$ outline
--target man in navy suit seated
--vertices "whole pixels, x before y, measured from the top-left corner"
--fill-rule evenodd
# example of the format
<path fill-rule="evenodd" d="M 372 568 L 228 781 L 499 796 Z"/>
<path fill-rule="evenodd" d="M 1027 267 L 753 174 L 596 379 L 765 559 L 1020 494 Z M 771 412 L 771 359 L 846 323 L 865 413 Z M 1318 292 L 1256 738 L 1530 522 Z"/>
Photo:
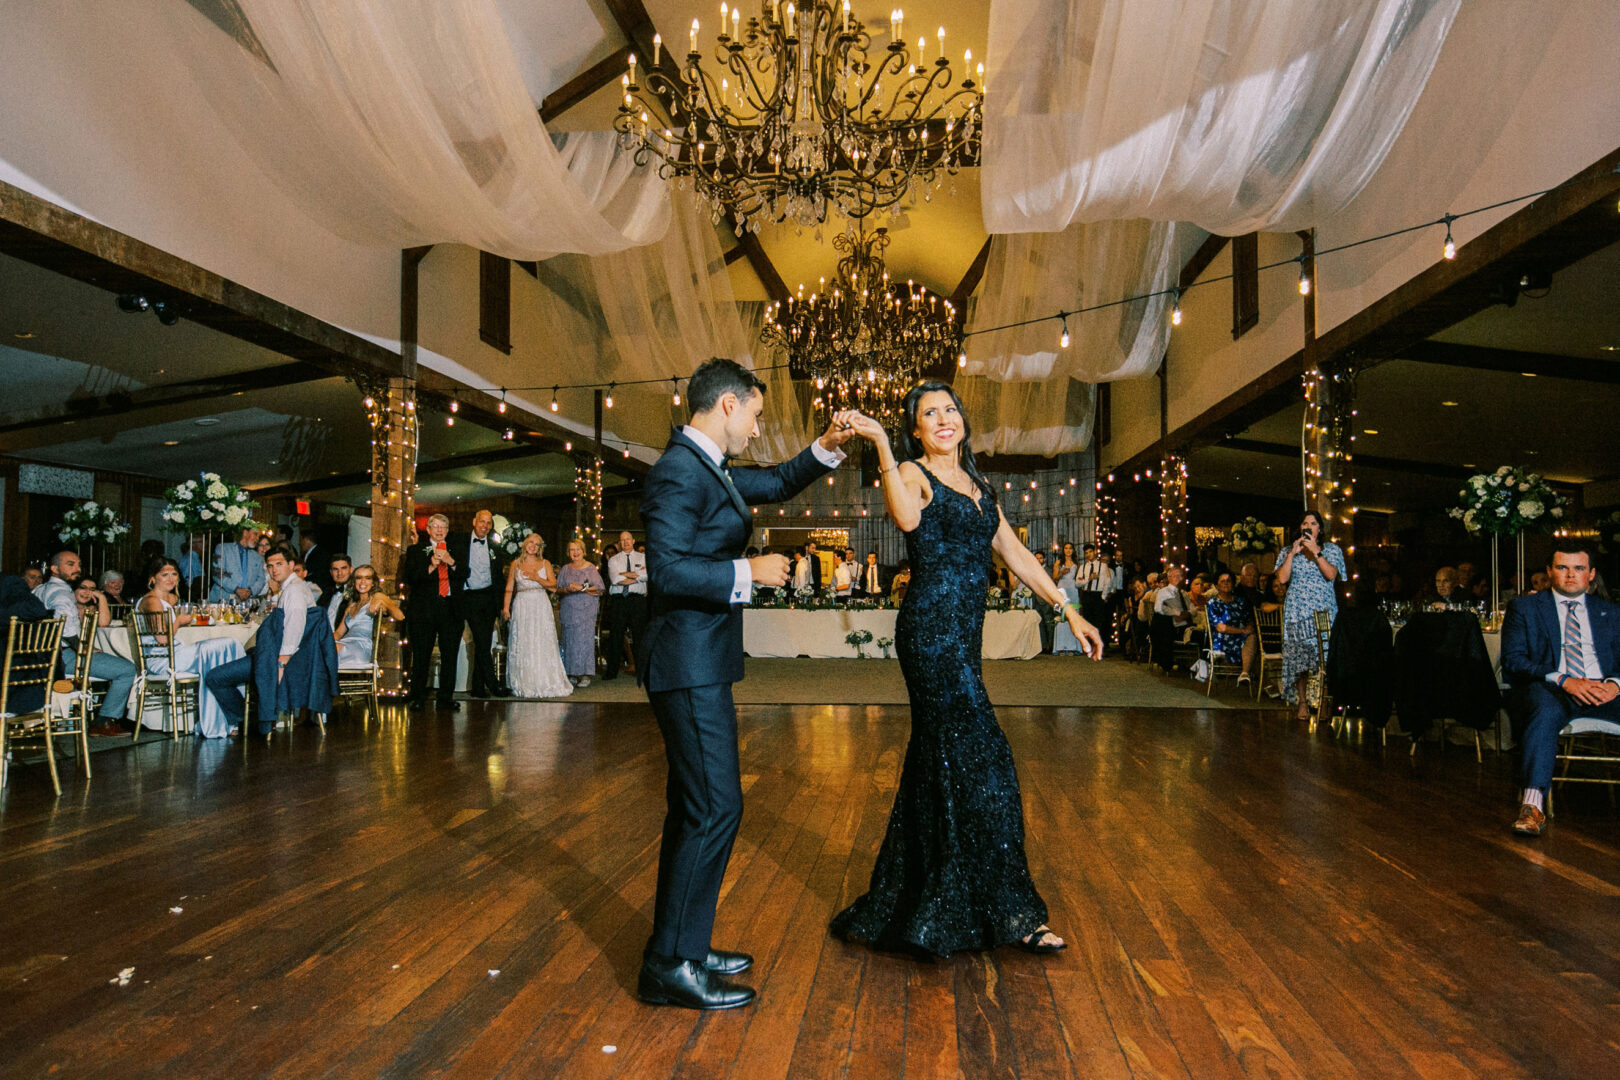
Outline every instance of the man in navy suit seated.
<path fill-rule="evenodd" d="M 663 455 L 648 474 L 641 511 L 646 530 L 650 615 L 644 640 L 637 648 L 638 679 L 644 683 L 665 743 L 669 773 L 652 933 L 638 981 L 638 996 L 647 1003 L 706 1009 L 734 1008 L 754 999 L 753 989 L 727 981 L 753 964 L 748 954 L 712 949 L 710 938 L 721 883 L 741 818 L 742 802 L 733 684 L 743 678 L 742 611 L 754 586 L 781 587 L 788 582 L 788 560 L 777 553 L 743 558 L 752 527 L 751 505 L 789 499 L 844 460 L 841 447 L 854 433 L 842 412 L 823 436 L 791 460 L 773 468 L 732 468 L 726 463 L 758 435 L 764 385 L 749 371 L 731 360 L 713 359 L 698 367 L 688 385 L 692 422 L 673 433 Z"/>
<path fill-rule="evenodd" d="M 1538 837 L 1545 828 L 1545 793 L 1552 780 L 1559 731 L 1573 718 L 1590 717 L 1620 722 L 1620 608 L 1586 592 L 1594 577 L 1590 546 L 1576 540 L 1558 539 L 1548 565 L 1552 588 L 1511 601 L 1502 631 L 1502 672 L 1513 687 L 1509 708 L 1521 752 L 1522 794 L 1514 832 Z"/>

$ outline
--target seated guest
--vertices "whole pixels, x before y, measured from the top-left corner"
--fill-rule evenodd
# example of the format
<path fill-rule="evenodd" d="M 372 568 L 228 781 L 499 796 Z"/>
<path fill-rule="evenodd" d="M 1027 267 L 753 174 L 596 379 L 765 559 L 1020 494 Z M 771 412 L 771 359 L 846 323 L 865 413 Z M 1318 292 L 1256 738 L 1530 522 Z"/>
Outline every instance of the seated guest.
<path fill-rule="evenodd" d="M 383 612 L 396 621 L 403 621 L 405 617 L 401 606 L 376 586 L 376 572 L 371 565 L 365 564 L 354 569 L 349 577 L 349 586 L 342 595 L 342 606 L 334 627 L 339 666 L 366 667 L 373 663 L 372 647 L 375 617 Z"/>
<path fill-rule="evenodd" d="M 1430 610 L 1444 610 L 1453 605 L 1463 602 L 1463 597 L 1457 592 L 1457 570 L 1450 566 L 1442 566 L 1436 571 L 1431 589 L 1419 598 L 1420 607 Z"/>
<path fill-rule="evenodd" d="M 203 681 L 235 726 L 241 726 L 245 713 L 245 702 L 240 688 L 253 680 L 258 707 L 257 734 L 270 735 L 278 714 L 306 708 L 321 714 L 329 713 L 337 688 L 337 658 L 334 638 L 311 584 L 295 574 L 289 550 L 276 548 L 265 562 L 269 578 L 281 586 L 274 609 L 259 627 L 251 654 L 211 671 Z"/>
<path fill-rule="evenodd" d="M 234 638 L 220 637 L 194 642 L 177 641 L 172 646 L 175 673 L 195 674 L 201 678 L 203 692 L 199 694 L 197 734 L 205 738 L 221 738 L 235 732 L 240 713 L 234 718 L 223 709 L 216 696 L 208 692 L 207 679 L 215 669 L 229 665 L 243 656 L 242 646 Z M 147 579 L 149 590 L 136 606 L 138 611 L 150 615 L 172 612 L 180 603 L 180 575 L 177 561 L 160 555 L 148 569 Z M 147 674 L 165 680 L 170 674 L 169 662 L 162 650 L 153 651 L 154 647 L 170 645 L 165 634 L 142 635 L 143 648 L 151 655 L 147 662 Z M 178 612 L 172 617 L 175 629 L 192 624 L 194 616 Z"/>
<path fill-rule="evenodd" d="M 1252 608 L 1247 597 L 1237 593 L 1233 576 L 1228 570 L 1217 576 L 1215 594 L 1207 601 L 1207 612 L 1212 648 L 1228 661 L 1241 660 L 1241 672 L 1238 678 L 1238 686 L 1248 684 L 1258 655 L 1257 641 Z"/>
<path fill-rule="evenodd" d="M 1245 562 L 1240 568 L 1234 587 L 1235 593 L 1248 601 L 1251 611 L 1258 611 L 1264 596 L 1261 579 L 1257 565 L 1252 562 Z"/>
<path fill-rule="evenodd" d="M 1260 606 L 1259 610 L 1265 612 L 1279 610 L 1284 606 L 1287 589 L 1287 583 L 1273 576 L 1268 576 L 1268 581 L 1266 589 L 1266 598 Z"/>
<path fill-rule="evenodd" d="M 1474 580 L 1468 591 L 1467 598 L 1472 604 L 1490 604 L 1490 582 L 1484 578 Z"/>
<path fill-rule="evenodd" d="M 1521 753 L 1520 811 L 1512 829 L 1519 834 L 1538 837 L 1546 827 L 1545 794 L 1552 780 L 1559 731 L 1574 717 L 1589 717 L 1620 722 L 1620 608 L 1589 593 L 1593 575 L 1591 547 L 1582 541 L 1557 538 L 1548 568 L 1551 589 L 1514 599 L 1508 606 L 1501 638 L 1501 672 L 1512 687 L 1509 709 Z"/>
<path fill-rule="evenodd" d="M 1458 562 L 1456 566 L 1456 592 L 1461 597 L 1465 597 L 1472 592 L 1477 579 L 1475 565 L 1467 560 Z"/>
<path fill-rule="evenodd" d="M 1165 584 L 1154 594 L 1153 615 L 1150 630 L 1152 650 L 1152 663 L 1168 674 L 1173 668 L 1173 644 L 1192 625 L 1192 616 L 1186 598 L 1181 589 L 1184 571 L 1178 566 L 1171 566 L 1165 576 Z"/>
<path fill-rule="evenodd" d="M 97 589 L 95 580 L 90 577 L 79 578 L 70 585 L 65 577 L 55 576 L 63 555 L 71 555 L 76 566 L 78 557 L 71 552 L 59 553 L 53 565 L 53 577 L 37 590 L 38 597 L 54 614 L 64 618 L 64 627 L 61 648 L 61 662 L 65 673 L 74 672 L 85 624 L 92 621 L 97 628 L 109 626 L 112 619 L 106 596 Z M 107 682 L 106 694 L 98 711 L 99 723 L 90 729 L 90 734 L 101 736 L 117 736 L 129 733 L 120 725 L 126 714 L 137 671 L 135 664 L 111 653 L 96 650 L 91 657 L 89 671 L 92 679 Z"/>
<path fill-rule="evenodd" d="M 103 572 L 100 581 L 100 589 L 110 604 L 121 605 L 127 605 L 128 601 L 124 598 L 125 574 L 115 569 L 108 569 Z"/>
<path fill-rule="evenodd" d="M 1203 610 L 1206 606 L 1208 595 L 1207 581 L 1203 573 L 1194 576 L 1188 587 L 1187 596 L 1189 608 L 1195 611 Z"/>
<path fill-rule="evenodd" d="M 255 549 L 261 558 L 267 556 L 274 546 L 273 536 L 268 532 L 261 534 L 255 546 Z"/>
<path fill-rule="evenodd" d="M 1526 595 L 1548 591 L 1551 586 L 1551 579 L 1545 571 L 1533 571 L 1529 576 L 1529 588 Z"/>
<path fill-rule="evenodd" d="M 318 602 L 325 612 L 329 624 L 335 631 L 342 613 L 350 598 L 350 581 L 353 570 L 352 560 L 345 552 L 332 555 L 329 568 L 332 584 L 327 592 L 318 597 Z"/>
<path fill-rule="evenodd" d="M 45 581 L 45 572 L 43 568 L 35 564 L 31 564 L 23 570 L 22 579 L 31 592 Z"/>
<path fill-rule="evenodd" d="M 256 596 L 263 596 L 266 590 L 266 578 L 263 557 L 258 553 L 259 531 L 249 526 L 235 542 L 220 544 L 214 555 L 215 578 L 209 593 L 209 600 L 216 603 L 229 600 L 246 601 Z"/>
<path fill-rule="evenodd" d="M 13 620 L 34 621 L 50 618 L 52 614 L 34 594 L 24 575 L 0 574 L 0 652 L 5 648 L 4 642 L 8 641 Z M 8 697 L 7 710 L 13 713 L 31 712 L 40 708 L 45 702 L 45 688 L 41 686 L 21 687 Z"/>

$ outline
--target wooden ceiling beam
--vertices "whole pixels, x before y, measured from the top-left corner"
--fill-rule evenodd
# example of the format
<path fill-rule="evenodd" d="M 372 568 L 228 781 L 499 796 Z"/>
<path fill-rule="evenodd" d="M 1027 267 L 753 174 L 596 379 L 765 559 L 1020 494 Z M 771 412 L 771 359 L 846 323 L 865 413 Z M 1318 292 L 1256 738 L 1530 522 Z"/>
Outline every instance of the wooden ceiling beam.
<path fill-rule="evenodd" d="M 304 360 L 234 373 L 156 385 L 92 396 L 72 398 L 27 417 L 13 418 L 0 416 L 0 435 L 46 427 L 53 427 L 116 417 L 120 418 L 144 411 L 165 409 L 188 402 L 226 397 L 251 391 L 285 387 L 335 377 L 334 372 L 321 365 Z"/>
<path fill-rule="evenodd" d="M 630 45 L 625 45 L 580 73 L 546 96 L 539 109 L 541 122 L 549 124 L 573 107 L 588 99 L 602 88 L 616 82 L 627 69 L 628 59 L 633 51 Z"/>
<path fill-rule="evenodd" d="M 1446 366 L 1532 375 L 1620 385 L 1620 362 L 1441 341 L 1426 339 L 1403 348 L 1395 359 Z"/>

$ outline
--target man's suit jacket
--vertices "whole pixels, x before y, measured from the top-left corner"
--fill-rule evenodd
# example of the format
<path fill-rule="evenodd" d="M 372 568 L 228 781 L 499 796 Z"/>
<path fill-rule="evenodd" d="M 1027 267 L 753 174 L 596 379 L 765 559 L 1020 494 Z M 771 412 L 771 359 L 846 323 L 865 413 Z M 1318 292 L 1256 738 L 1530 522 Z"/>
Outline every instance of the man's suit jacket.
<path fill-rule="evenodd" d="M 863 561 L 859 566 L 859 571 L 855 585 L 856 595 L 871 597 L 887 597 L 892 578 L 892 573 L 887 571 L 880 563 L 877 567 L 878 586 L 875 592 L 868 588 L 869 575 L 873 567 Z"/>
<path fill-rule="evenodd" d="M 688 437 L 677 430 L 648 475 L 640 512 L 646 529 L 650 619 L 638 663 L 638 674 L 652 693 L 738 681 L 743 678 L 742 605 L 730 603 L 735 581 L 734 560 L 742 557 L 754 524 L 750 505 L 776 502 L 792 497 L 828 471 L 809 447 L 788 462 L 772 468 L 721 469 Z"/>
<path fill-rule="evenodd" d="M 332 556 L 330 552 L 316 544 L 311 546 L 302 559 L 306 572 L 306 580 L 314 587 L 318 594 L 327 595 L 333 584 L 330 569 Z"/>
<path fill-rule="evenodd" d="M 435 568 L 431 567 L 430 556 L 433 546 L 431 540 L 425 540 L 412 546 L 407 552 L 401 577 L 410 590 L 410 602 L 414 605 L 420 600 L 438 596 L 438 576 Z M 458 597 L 467 577 L 468 569 L 466 558 L 457 555 L 449 546 L 453 537 L 447 537 L 446 546 L 455 562 L 448 574 L 451 598 Z"/>
<path fill-rule="evenodd" d="M 1554 590 L 1548 590 L 1516 598 L 1509 603 L 1501 636 L 1501 661 L 1503 675 L 1516 687 L 1540 681 L 1561 666 L 1563 608 L 1556 603 L 1560 598 Z M 1620 607 L 1589 594 L 1585 598 L 1592 639 L 1586 646 L 1587 656 L 1596 658 L 1605 677 L 1620 677 Z"/>
<path fill-rule="evenodd" d="M 446 539 L 447 550 L 457 564 L 455 570 L 461 571 L 461 587 L 465 589 L 471 568 L 471 550 L 472 536 L 470 532 L 451 532 Z M 494 540 L 492 531 L 486 538 L 489 553 L 491 588 L 504 590 L 505 568 L 501 553 Z"/>

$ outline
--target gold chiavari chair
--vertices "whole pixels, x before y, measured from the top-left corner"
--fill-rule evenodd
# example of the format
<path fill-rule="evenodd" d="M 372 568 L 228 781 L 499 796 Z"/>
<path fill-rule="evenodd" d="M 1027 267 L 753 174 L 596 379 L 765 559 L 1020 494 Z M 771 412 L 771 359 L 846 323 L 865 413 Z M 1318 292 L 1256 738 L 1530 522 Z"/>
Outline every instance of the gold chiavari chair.
<path fill-rule="evenodd" d="M 1317 649 L 1317 666 L 1314 678 L 1318 685 L 1318 700 L 1309 725 L 1309 731 L 1314 733 L 1323 717 L 1332 714 L 1331 724 L 1336 735 L 1339 731 L 1339 721 L 1336 710 L 1331 707 L 1327 673 L 1327 659 L 1334 615 L 1326 610 L 1315 610 L 1313 614 L 1313 628 Z"/>
<path fill-rule="evenodd" d="M 1281 675 L 1283 664 L 1283 646 L 1282 613 L 1280 609 L 1269 611 L 1257 611 L 1255 617 L 1259 651 L 1259 669 L 1256 680 L 1256 696 L 1258 700 L 1267 682 L 1268 675 L 1275 679 L 1280 692 L 1285 692 L 1281 684 Z"/>
<path fill-rule="evenodd" d="M 78 734 L 81 740 L 80 753 L 81 767 L 88 768 L 88 747 L 83 725 L 73 725 L 71 717 L 59 719 L 54 716 L 53 698 L 57 690 L 56 668 L 59 656 L 64 619 L 56 618 L 36 621 L 11 620 L 0 681 L 0 788 L 6 783 L 10 753 L 15 746 L 40 743 L 45 753 L 55 793 L 60 797 L 61 785 L 55 758 L 54 738 L 63 734 Z M 37 708 L 17 709 L 14 704 L 32 688 L 38 688 L 43 700 Z"/>
<path fill-rule="evenodd" d="M 379 708 L 381 667 L 378 662 L 384 628 L 389 619 L 385 612 L 374 615 L 371 639 L 371 661 L 368 665 L 344 664 L 339 653 L 338 684 L 337 699 L 358 698 L 365 700 L 368 717 L 377 714 Z M 324 731 L 324 716 L 317 715 Z"/>
<path fill-rule="evenodd" d="M 127 624 L 135 654 L 139 659 L 133 741 L 139 740 L 148 699 L 153 699 L 162 706 L 165 727 L 177 741 L 183 730 L 190 733 L 197 721 L 201 688 L 199 675 L 176 670 L 175 657 L 176 622 L 173 611 L 149 612 L 134 610 Z M 159 668 L 167 674 L 155 674 Z"/>

